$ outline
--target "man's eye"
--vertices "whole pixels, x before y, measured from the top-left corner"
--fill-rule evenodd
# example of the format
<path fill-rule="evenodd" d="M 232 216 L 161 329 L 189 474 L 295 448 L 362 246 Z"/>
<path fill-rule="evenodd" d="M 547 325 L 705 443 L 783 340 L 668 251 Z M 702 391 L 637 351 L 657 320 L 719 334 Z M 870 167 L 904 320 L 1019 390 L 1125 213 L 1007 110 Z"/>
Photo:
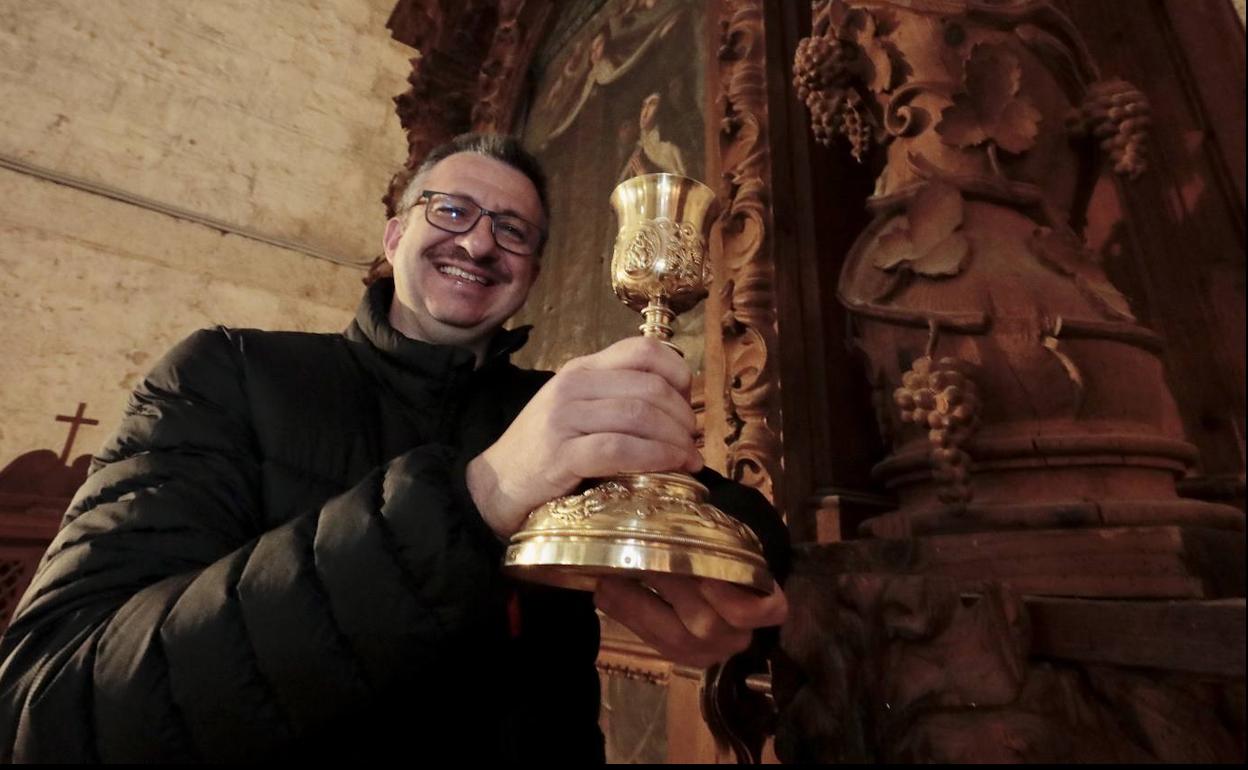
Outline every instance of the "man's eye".
<path fill-rule="evenodd" d="M 468 213 L 466 208 L 451 203 L 443 202 L 435 206 L 435 213 L 440 216 L 449 219 L 458 219 L 465 218 Z"/>
<path fill-rule="evenodd" d="M 514 243 L 524 243 L 527 238 L 527 229 L 521 224 L 505 220 L 497 222 L 497 233 L 500 238 L 504 238 Z"/>

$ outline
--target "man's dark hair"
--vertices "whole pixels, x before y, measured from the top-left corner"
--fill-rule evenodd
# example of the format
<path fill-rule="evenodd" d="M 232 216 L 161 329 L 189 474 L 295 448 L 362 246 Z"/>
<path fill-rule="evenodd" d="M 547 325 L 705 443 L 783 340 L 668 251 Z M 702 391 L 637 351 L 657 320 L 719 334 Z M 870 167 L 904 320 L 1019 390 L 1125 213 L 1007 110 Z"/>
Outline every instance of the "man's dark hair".
<path fill-rule="evenodd" d="M 402 191 L 395 205 L 394 215 L 401 215 L 413 207 L 421 195 L 424 179 L 430 170 L 439 162 L 453 155 L 461 153 L 475 153 L 501 162 L 524 174 L 532 183 L 537 191 L 544 215 L 549 219 L 549 206 L 547 198 L 546 178 L 538 160 L 524 148 L 515 137 L 503 135 L 478 133 L 464 133 L 431 150 L 402 187 Z"/>

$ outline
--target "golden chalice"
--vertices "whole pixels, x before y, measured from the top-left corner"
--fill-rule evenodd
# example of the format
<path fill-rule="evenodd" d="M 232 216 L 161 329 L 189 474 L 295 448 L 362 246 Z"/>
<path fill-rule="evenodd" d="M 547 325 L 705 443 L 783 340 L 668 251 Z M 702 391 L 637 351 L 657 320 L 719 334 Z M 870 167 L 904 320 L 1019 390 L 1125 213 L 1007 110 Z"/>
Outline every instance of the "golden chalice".
<path fill-rule="evenodd" d="M 687 473 L 626 473 L 603 481 L 581 493 L 558 498 L 531 512 L 523 528 L 512 537 L 504 559 L 504 571 L 522 579 L 574 589 L 594 590 L 601 575 L 674 574 L 721 580 L 768 593 L 774 585 L 757 538 L 751 530 L 708 503 L 708 489 Z M 715 194 L 698 181 L 672 174 L 649 174 L 628 179 L 615 187 L 610 199 L 620 224 L 612 259 L 612 284 L 618 298 L 645 318 L 640 332 L 673 348 L 671 323 L 676 315 L 692 308 L 706 296 L 710 275 L 703 229 Z"/>

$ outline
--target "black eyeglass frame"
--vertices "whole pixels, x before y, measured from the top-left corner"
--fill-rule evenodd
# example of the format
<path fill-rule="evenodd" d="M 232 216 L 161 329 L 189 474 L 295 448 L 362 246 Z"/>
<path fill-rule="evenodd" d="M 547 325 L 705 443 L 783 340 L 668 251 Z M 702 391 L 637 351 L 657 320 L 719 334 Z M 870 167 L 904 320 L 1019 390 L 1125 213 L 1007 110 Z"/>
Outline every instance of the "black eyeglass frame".
<path fill-rule="evenodd" d="M 542 250 L 548 233 L 541 227 L 517 215 L 488 210 L 468 196 L 424 189 L 412 207 L 428 204 L 434 196 L 442 196 L 469 204 L 477 209 L 477 215 L 470 220 L 462 229 L 456 230 L 434 221 L 431 217 L 429 205 L 425 205 L 425 218 L 429 224 L 445 232 L 460 234 L 471 231 L 477 225 L 482 216 L 488 216 L 491 224 L 491 235 L 497 247 L 519 256 L 535 256 Z M 497 237 L 498 217 L 519 222 L 536 230 L 538 238 L 533 250 L 529 252 L 521 252 L 503 245 Z"/>

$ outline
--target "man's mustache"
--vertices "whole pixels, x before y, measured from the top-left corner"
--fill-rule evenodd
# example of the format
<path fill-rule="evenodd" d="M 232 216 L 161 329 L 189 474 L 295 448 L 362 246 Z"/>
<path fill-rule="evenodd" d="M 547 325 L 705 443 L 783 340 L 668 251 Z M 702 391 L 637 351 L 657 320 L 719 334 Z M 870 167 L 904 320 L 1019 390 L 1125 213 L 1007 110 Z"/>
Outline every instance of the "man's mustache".
<path fill-rule="evenodd" d="M 426 250 L 425 257 L 429 260 L 456 267 L 475 274 L 481 274 L 487 279 L 497 283 L 505 282 L 510 280 L 510 274 L 497 269 L 498 261 L 495 257 L 491 257 L 487 260 L 474 260 L 471 256 L 463 247 L 456 245 L 442 245 Z"/>

